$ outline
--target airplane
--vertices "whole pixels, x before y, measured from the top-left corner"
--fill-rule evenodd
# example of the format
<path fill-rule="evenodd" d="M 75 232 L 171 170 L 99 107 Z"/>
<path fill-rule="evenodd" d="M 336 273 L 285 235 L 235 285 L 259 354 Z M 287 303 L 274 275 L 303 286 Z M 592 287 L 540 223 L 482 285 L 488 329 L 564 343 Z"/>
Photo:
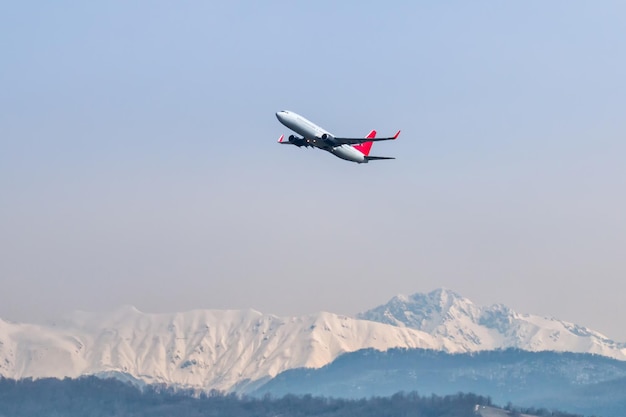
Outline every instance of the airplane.
<path fill-rule="evenodd" d="M 303 117 L 291 111 L 284 110 L 276 113 L 276 116 L 281 123 L 293 131 L 301 135 L 301 137 L 290 135 L 286 141 L 284 135 L 279 136 L 278 143 L 294 145 L 298 147 L 312 147 L 324 150 L 342 159 L 358 163 L 367 163 L 373 160 L 381 160 L 396 159 L 392 157 L 368 156 L 374 141 L 395 140 L 399 136 L 400 130 L 393 137 L 376 138 L 376 131 L 372 130 L 365 138 L 347 138 L 337 137 Z"/>

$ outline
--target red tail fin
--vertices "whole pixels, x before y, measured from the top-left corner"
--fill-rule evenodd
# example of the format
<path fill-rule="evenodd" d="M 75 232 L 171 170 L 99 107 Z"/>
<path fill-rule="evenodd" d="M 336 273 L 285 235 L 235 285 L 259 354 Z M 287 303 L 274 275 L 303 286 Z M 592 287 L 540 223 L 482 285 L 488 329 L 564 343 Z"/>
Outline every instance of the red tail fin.
<path fill-rule="evenodd" d="M 354 145 L 354 148 L 358 150 L 366 156 L 368 156 L 370 152 L 373 142 L 369 141 L 371 142 L 366 142 L 356 145 Z M 376 137 L 376 132 L 377 131 L 373 130 L 364 138 L 371 139 L 372 139 Z"/>

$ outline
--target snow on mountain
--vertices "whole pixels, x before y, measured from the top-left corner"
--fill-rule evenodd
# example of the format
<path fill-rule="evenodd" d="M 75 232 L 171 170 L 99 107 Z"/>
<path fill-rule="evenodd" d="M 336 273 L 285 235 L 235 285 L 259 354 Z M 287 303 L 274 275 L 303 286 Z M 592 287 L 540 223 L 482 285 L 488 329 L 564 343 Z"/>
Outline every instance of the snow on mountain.
<path fill-rule="evenodd" d="M 386 304 L 357 315 L 359 319 L 369 320 L 423 331 L 441 340 L 446 340 L 458 346 L 458 350 L 465 351 L 491 350 L 512 347 L 530 351 L 541 351 L 545 350 L 593 353 L 626 361 L 626 344 L 616 342 L 593 330 L 564 321 L 527 314 L 519 314 L 501 304 L 485 307 L 477 306 L 468 299 L 446 289 L 439 289 L 427 294 L 400 295 L 393 298 Z"/>
<path fill-rule="evenodd" d="M 125 307 L 108 314 L 76 313 L 53 325 L 12 324 L 0 320 L 0 375 L 13 378 L 34 377 L 75 377 L 86 374 L 111 375 L 122 373 L 150 383 L 159 382 L 197 388 L 228 390 L 258 384 L 285 370 L 300 367 L 318 368 L 329 363 L 342 353 L 367 348 L 385 350 L 391 347 L 453 349 L 454 345 L 440 341 L 421 331 L 324 313 L 292 318 L 283 318 L 250 310 L 242 311 L 201 310 L 171 314 L 145 314 L 132 307 Z"/>
<path fill-rule="evenodd" d="M 437 290 L 430 293 L 395 297 L 386 304 L 359 315 L 356 319 L 324 312 L 300 317 L 279 317 L 250 310 L 200 310 L 168 314 L 145 314 L 132 307 L 124 307 L 108 313 L 77 312 L 55 323 L 44 325 L 12 323 L 0 320 L 0 375 L 12 378 L 35 377 L 75 377 L 88 374 L 108 376 L 115 375 L 152 383 L 164 383 L 194 388 L 244 391 L 251 390 L 283 371 L 299 367 L 318 368 L 330 363 L 342 353 L 371 348 L 383 351 L 393 347 L 434 349 L 454 353 L 513 347 L 531 351 L 549 350 L 594 353 L 626 361 L 626 345 L 617 343 L 592 330 L 559 320 L 517 313 L 502 305 L 480 307 L 449 290 Z"/>

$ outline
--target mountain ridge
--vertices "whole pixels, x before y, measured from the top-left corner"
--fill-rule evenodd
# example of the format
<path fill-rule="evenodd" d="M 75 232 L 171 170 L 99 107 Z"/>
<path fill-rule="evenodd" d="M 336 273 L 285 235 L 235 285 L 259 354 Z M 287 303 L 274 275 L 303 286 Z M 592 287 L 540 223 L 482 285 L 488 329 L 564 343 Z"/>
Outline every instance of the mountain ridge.
<path fill-rule="evenodd" d="M 248 391 L 286 370 L 298 368 L 319 368 L 330 363 L 342 354 L 370 348 L 383 351 L 393 348 L 422 348 L 452 353 L 473 352 L 513 347 L 531 351 L 549 350 L 594 353 L 626 361 L 626 347 L 592 330 L 563 321 L 516 313 L 504 305 L 481 307 L 449 290 L 441 289 L 427 294 L 394 297 L 387 303 L 360 314 L 356 318 L 324 312 L 292 317 L 281 317 L 252 310 L 206 310 L 198 309 L 180 313 L 144 313 L 132 306 L 122 306 L 110 312 L 99 313 L 75 312 L 48 324 L 13 323 L 0 320 L 0 375 L 11 378 L 67 377 L 120 374 L 149 383 L 163 383 L 207 390 Z"/>
<path fill-rule="evenodd" d="M 398 392 L 417 392 L 423 395 L 445 395 L 461 392 L 470 392 L 489 396 L 497 404 L 513 403 L 519 406 L 562 410 L 588 415 L 621 416 L 626 414 L 626 362 L 587 353 L 555 352 L 532 352 L 510 348 L 501 350 L 449 354 L 441 351 L 414 349 L 393 349 L 383 352 L 367 349 L 342 355 L 331 363 L 319 369 L 296 369 L 285 371 L 262 386 L 250 395 L 261 396 L 269 394 L 279 397 L 288 393 L 294 395 L 330 396 L 342 398 L 352 398 L 389 397 Z"/>
<path fill-rule="evenodd" d="M 343 353 L 369 347 L 385 350 L 391 346 L 412 348 L 417 347 L 446 349 L 445 344 L 422 332 L 412 329 L 391 328 L 385 324 L 363 321 L 323 312 L 299 317 L 282 317 L 267 315 L 251 310 L 196 310 L 184 313 L 146 314 L 134 309 L 122 308 L 110 313 L 89 313 L 81 312 L 58 321 L 52 325 L 12 324 L 0 324 L 0 375 L 13 378 L 34 377 L 75 377 L 88 374 L 125 373 L 150 383 L 167 383 L 200 388 L 227 390 L 271 377 L 287 369 L 302 367 L 321 367 Z"/>
<path fill-rule="evenodd" d="M 485 345 L 493 348 L 518 348 L 531 351 L 544 350 L 584 352 L 594 353 L 622 360 L 626 359 L 626 343 L 619 343 L 598 332 L 570 322 L 535 315 L 518 313 L 503 304 L 494 304 L 490 306 L 478 306 L 466 298 L 450 290 L 441 288 L 427 294 L 399 295 L 394 297 L 387 303 L 358 314 L 357 318 L 421 330 L 436 337 L 448 338 L 469 351 L 484 350 Z"/>

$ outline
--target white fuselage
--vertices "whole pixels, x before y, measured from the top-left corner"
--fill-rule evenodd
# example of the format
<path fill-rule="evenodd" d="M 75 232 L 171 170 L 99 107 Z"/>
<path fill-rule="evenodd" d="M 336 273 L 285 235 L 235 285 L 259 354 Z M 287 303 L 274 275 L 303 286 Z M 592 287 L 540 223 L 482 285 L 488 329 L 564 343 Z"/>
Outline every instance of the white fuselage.
<path fill-rule="evenodd" d="M 325 150 L 342 159 L 359 163 L 366 163 L 368 161 L 364 154 L 350 145 L 333 145 L 332 142 L 333 135 L 329 132 L 303 117 L 291 111 L 281 111 L 276 113 L 276 116 L 281 123 L 290 129 L 302 136 L 309 145 Z M 326 140 L 322 139 L 325 134 L 330 139 Z"/>

